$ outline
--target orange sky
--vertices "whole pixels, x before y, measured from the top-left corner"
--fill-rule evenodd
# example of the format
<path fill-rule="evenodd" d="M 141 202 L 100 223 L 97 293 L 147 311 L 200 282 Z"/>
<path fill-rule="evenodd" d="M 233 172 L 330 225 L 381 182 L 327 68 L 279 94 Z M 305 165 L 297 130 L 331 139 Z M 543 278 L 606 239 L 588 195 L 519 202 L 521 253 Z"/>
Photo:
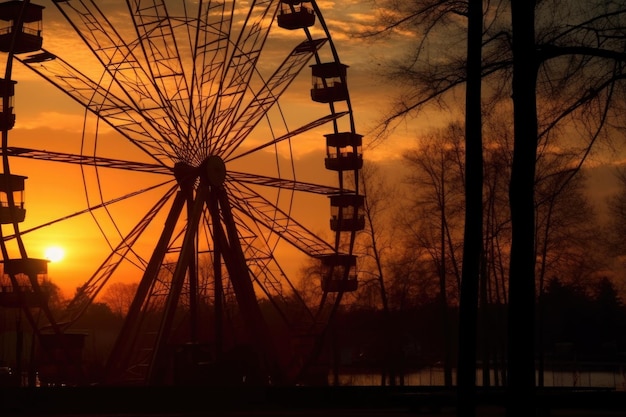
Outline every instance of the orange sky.
<path fill-rule="evenodd" d="M 348 65 L 348 84 L 358 132 L 364 135 L 365 159 L 381 163 L 392 181 L 400 182 L 397 173 L 403 149 L 415 147 L 414 138 L 442 124 L 436 114 L 428 114 L 403 126 L 386 142 L 368 150 L 368 134 L 398 91 L 377 75 L 381 62 L 403 52 L 412 40 L 411 34 L 403 33 L 391 39 L 371 41 L 355 38 L 353 34 L 374 23 L 375 15 L 360 0 L 348 0 L 340 2 L 322 0 L 318 3 L 338 50 L 341 61 Z M 83 134 L 93 144 L 94 132 L 93 123 L 83 130 L 84 114 L 82 107 L 32 72 L 16 63 L 12 78 L 17 81 L 15 103 L 16 126 L 9 134 L 9 145 L 30 147 L 60 152 L 79 153 Z M 46 247 L 61 246 L 66 252 L 64 260 L 49 265 L 49 277 L 69 296 L 88 279 L 110 251 L 95 222 L 88 214 L 53 225 L 24 237 L 29 257 L 43 258 Z M 27 219 L 21 226 L 22 230 L 84 209 L 88 206 L 80 167 L 14 158 L 11 162 L 12 173 L 28 176 L 26 196 Z M 98 71 L 92 58 L 60 16 L 52 2 L 40 0 L 35 3 L 45 6 L 43 32 L 44 48 L 71 62 L 82 71 L 98 76 Z M 295 139 L 292 149 L 299 180 L 314 182 L 332 182 L 332 178 L 324 168 L 324 134 L 330 129 L 324 126 Z M 284 96 L 290 103 L 284 108 L 292 128 L 327 113 L 327 106 L 311 102 L 308 93 L 311 81 L 310 71 L 306 67 Z M 328 222 L 330 211 L 327 197 L 298 196 L 296 202 L 296 219 L 324 238 L 331 238 Z M 106 198 L 113 198 L 154 182 L 154 176 L 123 171 L 100 170 L 102 190 Z M 280 63 L 288 53 L 294 41 L 300 41 L 303 35 L 275 28 L 263 51 L 264 57 L 258 65 L 271 67 Z M 102 128 L 99 134 L 100 143 L 107 141 L 108 145 L 98 147 L 98 155 L 120 159 L 133 159 L 140 157 L 136 150 L 108 128 Z M 111 207 L 111 214 L 122 229 L 129 229 L 146 212 L 149 202 L 145 201 L 143 207 L 134 203 Z M 298 251 L 291 251 L 285 257 L 285 269 L 295 274 L 303 261 Z M 99 188 L 95 184 L 94 172 L 90 172 L 88 178 L 89 199 L 93 204 L 99 201 Z M 105 213 L 99 212 L 97 218 L 113 240 L 116 234 Z M 238 164 L 237 169 L 262 172 L 266 162 L 258 158 L 255 166 Z M 121 277 L 137 277 L 137 270 L 129 268 L 121 273 Z M 593 177 L 593 184 L 607 184 L 609 176 Z M 253 146 L 259 143 L 259 136 L 251 135 L 245 145 Z M 592 187 L 599 200 L 608 194 L 599 187 Z M 109 16 L 114 20 L 119 15 L 112 9 Z M 147 245 L 141 249 L 148 255 L 151 248 Z M 106 2 L 104 7 L 114 7 L 115 2 Z M 120 1 L 121 10 L 125 10 L 125 2 Z M 159 193 L 152 193 L 153 201 Z"/>
<path fill-rule="evenodd" d="M 98 179 L 106 199 L 122 195 L 154 182 L 154 176 L 111 170 L 99 170 L 100 179 L 90 171 L 86 186 L 89 191 L 86 197 L 80 167 L 73 165 L 11 158 L 11 173 L 27 176 L 25 199 L 28 219 L 19 227 L 24 230 L 79 211 L 99 202 Z M 15 62 L 12 79 L 17 81 L 15 103 L 16 125 L 9 135 L 9 146 L 38 148 L 58 152 L 79 153 L 83 134 L 93 144 L 94 130 L 92 125 L 83 130 L 84 114 L 82 107 L 32 72 Z M 351 34 L 371 21 L 373 15 L 361 7 L 358 0 L 340 2 L 322 1 L 318 3 L 338 49 L 341 61 L 349 65 L 348 80 L 358 133 L 366 134 L 380 114 L 382 107 L 394 94 L 375 76 L 376 60 L 401 50 L 401 43 L 397 40 L 389 46 L 381 41 L 374 44 L 353 38 Z M 46 248 L 57 245 L 65 250 L 64 260 L 49 265 L 48 276 L 70 297 L 75 288 L 85 282 L 110 252 L 109 244 L 116 244 L 116 233 L 106 213 L 100 211 L 96 214 L 100 226 L 112 240 L 107 243 L 90 215 L 81 215 L 23 236 L 29 257 L 43 258 Z M 51 2 L 41 0 L 34 3 L 45 6 L 43 30 L 44 47 L 95 78 L 99 74 L 93 60 Z M 333 182 L 333 177 L 324 168 L 324 135 L 330 127 L 322 127 L 294 140 L 292 148 L 299 180 L 315 182 Z M 284 96 L 291 101 L 286 110 L 292 128 L 327 113 L 327 106 L 311 102 L 308 95 L 311 79 L 310 71 L 306 67 Z M 298 196 L 296 202 L 296 219 L 329 241 L 332 235 L 328 227 L 330 209 L 327 197 Z M 289 44 L 302 39 L 302 35 L 274 28 L 263 50 L 265 60 L 261 59 L 259 65 L 274 66 L 285 58 L 291 48 Z M 122 138 L 106 127 L 98 133 L 99 144 L 107 140 L 107 147 L 98 146 L 98 156 L 134 160 L 137 155 Z M 110 212 L 121 230 L 129 230 L 146 211 L 149 203 L 147 198 L 143 207 L 134 203 L 111 207 Z M 394 141 L 367 154 L 365 158 L 389 161 L 400 157 L 400 149 L 410 146 L 410 142 L 398 136 Z M 301 263 L 298 251 L 285 256 L 285 268 L 292 272 L 297 271 Z M 130 267 L 119 275 L 137 277 L 137 270 Z M 258 138 L 251 134 L 248 146 L 253 146 Z M 114 21 L 118 16 L 112 9 L 108 16 Z M 15 257 L 18 251 L 13 247 L 11 251 Z M 119 2 L 124 11 L 126 2 Z M 148 255 L 151 248 L 142 248 Z M 8 227 L 4 233 L 10 234 Z"/>

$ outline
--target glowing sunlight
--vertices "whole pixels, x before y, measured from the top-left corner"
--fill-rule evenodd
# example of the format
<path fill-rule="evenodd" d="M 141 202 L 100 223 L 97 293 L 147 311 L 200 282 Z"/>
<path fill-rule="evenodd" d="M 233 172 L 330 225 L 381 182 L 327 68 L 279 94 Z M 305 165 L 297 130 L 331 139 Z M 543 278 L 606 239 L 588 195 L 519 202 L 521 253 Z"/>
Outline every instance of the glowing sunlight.
<path fill-rule="evenodd" d="M 44 254 L 45 258 L 51 262 L 58 262 L 62 261 L 65 256 L 65 251 L 62 247 L 58 246 L 50 246 L 45 249 L 45 250 Z"/>

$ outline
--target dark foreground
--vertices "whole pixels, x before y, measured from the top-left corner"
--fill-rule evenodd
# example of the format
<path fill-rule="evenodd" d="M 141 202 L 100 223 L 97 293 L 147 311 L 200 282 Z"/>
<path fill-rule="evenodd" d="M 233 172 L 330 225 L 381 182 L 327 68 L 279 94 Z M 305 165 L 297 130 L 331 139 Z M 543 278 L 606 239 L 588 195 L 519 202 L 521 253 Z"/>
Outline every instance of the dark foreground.
<path fill-rule="evenodd" d="M 145 387 L 140 388 L 100 387 L 60 387 L 56 388 L 0 388 L 0 416 L 29 416 L 33 417 L 54 416 L 95 417 L 169 417 L 228 416 L 232 417 L 253 416 L 337 417 L 341 416 L 384 417 L 427 416 L 456 416 L 456 401 L 454 392 L 438 387 L 331 387 L 323 388 L 301 387 L 243 388 L 191 387 Z M 603 390 L 556 388 L 538 392 L 536 401 L 537 415 L 548 416 L 626 416 L 626 392 Z M 506 392 L 496 389 L 488 391 L 480 391 L 476 397 L 477 417 L 505 416 Z"/>

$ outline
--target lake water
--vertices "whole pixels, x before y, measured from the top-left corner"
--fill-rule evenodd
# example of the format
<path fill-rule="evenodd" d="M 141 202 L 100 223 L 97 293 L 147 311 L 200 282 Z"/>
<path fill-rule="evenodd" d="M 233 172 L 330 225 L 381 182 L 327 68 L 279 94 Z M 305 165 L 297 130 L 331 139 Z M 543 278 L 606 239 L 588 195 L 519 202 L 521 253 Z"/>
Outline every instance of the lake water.
<path fill-rule="evenodd" d="M 616 365 L 601 370 L 587 369 L 581 367 L 566 371 L 560 370 L 544 370 L 544 387 L 570 387 L 609 388 L 621 391 L 626 391 L 626 367 Z M 442 367 L 432 367 L 404 374 L 404 386 L 444 386 L 444 372 Z M 339 373 L 339 385 L 346 386 L 376 386 L 381 385 L 381 375 L 374 373 Z M 477 374 L 477 385 L 482 385 L 482 370 L 478 369 Z M 492 385 L 496 385 L 494 375 L 492 370 L 491 379 Z M 329 383 L 333 383 L 333 376 L 329 375 Z M 453 383 L 456 380 L 453 371 Z"/>

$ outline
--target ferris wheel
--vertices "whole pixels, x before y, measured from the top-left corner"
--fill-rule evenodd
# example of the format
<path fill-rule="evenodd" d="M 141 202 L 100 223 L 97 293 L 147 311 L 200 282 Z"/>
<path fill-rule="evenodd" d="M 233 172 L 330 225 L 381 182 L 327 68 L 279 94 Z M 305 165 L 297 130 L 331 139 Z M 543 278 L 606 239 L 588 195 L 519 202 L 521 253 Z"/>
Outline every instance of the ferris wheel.
<path fill-rule="evenodd" d="M 202 1 L 153 1 L 101 2 L 81 0 L 51 1 L 81 43 L 75 50 L 44 48 L 41 26 L 43 6 L 24 1 L 0 2 L 0 20 L 10 38 L 0 40 L 0 49 L 60 90 L 85 111 L 76 151 L 67 144 L 20 148 L 3 139 L 4 174 L 12 175 L 7 161 L 17 159 L 47 167 L 51 172 L 75 169 L 75 175 L 65 174 L 66 181 L 77 183 L 84 193 L 83 208 L 20 229 L 24 208 L 12 196 L 24 188 L 23 176 L 0 189 L 8 198 L 1 242 L 4 260 L 19 259 L 30 264 L 26 250 L 12 255 L 8 246 L 35 238 L 40 231 L 88 218 L 106 251 L 61 317 L 49 317 L 48 331 L 62 333 L 73 324 L 108 283 L 134 273 L 139 285 L 107 363 L 106 382 L 117 384 L 162 384 L 180 380 L 201 380 L 208 375 L 226 378 L 220 371 L 244 363 L 233 379 L 281 383 L 297 382 L 319 354 L 327 327 L 345 292 L 357 290 L 356 257 L 353 251 L 356 235 L 364 228 L 363 197 L 359 192 L 362 135 L 357 134 L 347 81 L 347 65 L 341 62 L 320 8 L 314 0 Z M 16 119 L 8 102 L 14 94 L 10 71 L 3 81 L 5 137 Z M 303 281 L 317 280 L 315 303 L 302 291 Z M 311 169 L 305 162 L 307 153 L 320 148 L 319 167 Z M 308 264 L 315 260 L 315 273 L 300 277 L 293 265 Z M 325 213 L 324 228 L 319 225 L 320 212 Z"/>

